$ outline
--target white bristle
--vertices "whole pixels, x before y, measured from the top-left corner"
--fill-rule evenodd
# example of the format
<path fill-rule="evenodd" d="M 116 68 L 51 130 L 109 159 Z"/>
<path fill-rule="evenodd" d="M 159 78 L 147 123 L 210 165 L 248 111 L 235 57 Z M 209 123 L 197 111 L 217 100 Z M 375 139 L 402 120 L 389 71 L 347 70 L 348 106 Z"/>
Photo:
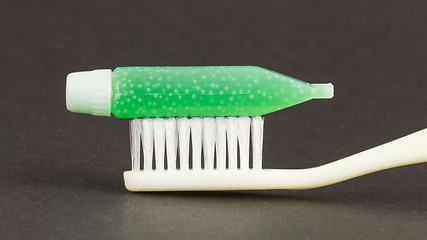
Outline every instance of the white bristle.
<path fill-rule="evenodd" d="M 153 123 L 154 137 L 155 160 L 156 165 L 155 166 L 156 171 L 160 171 L 164 170 L 164 163 L 165 143 L 165 123 L 166 123 L 165 119 L 161 118 L 157 119 L 155 119 Z"/>
<path fill-rule="evenodd" d="M 177 145 L 177 137 L 176 126 L 176 122 L 175 118 L 169 118 L 165 120 L 166 122 L 165 128 L 166 134 L 166 144 L 167 164 L 167 169 L 170 170 L 176 170 L 176 165 Z"/>
<path fill-rule="evenodd" d="M 177 171 L 177 156 L 179 147 L 179 152 L 180 170 L 186 171 L 190 170 L 189 163 L 190 148 L 192 149 L 192 170 L 198 171 L 202 171 L 202 150 L 203 152 L 204 170 L 226 170 L 228 161 L 228 170 L 251 170 L 250 165 L 250 147 L 252 143 L 252 170 L 262 170 L 263 117 L 227 117 L 229 118 L 219 117 L 215 118 L 207 117 L 205 118 L 169 118 L 135 119 L 130 121 L 130 131 L 132 167 L 133 170 L 140 170 L 140 165 L 141 151 L 140 146 L 142 141 L 144 164 L 143 171 L 152 171 L 153 153 L 155 157 L 155 169 L 161 171 L 166 169 L 164 165 L 166 150 L 167 169 L 170 171 Z M 190 136 L 191 138 L 192 146 L 190 147 Z M 238 163 L 240 160 L 240 168 Z"/>
<path fill-rule="evenodd" d="M 202 133 L 203 119 L 201 118 L 192 118 L 190 121 L 191 136 L 192 144 L 192 169 L 195 170 L 201 170 L 201 161 L 202 141 Z"/>
<path fill-rule="evenodd" d="M 215 143 L 215 135 L 216 131 L 215 122 L 214 118 L 212 118 L 206 117 L 208 118 L 203 118 L 203 145 L 204 165 L 204 169 L 209 170 L 213 170 L 214 168 Z"/>
<path fill-rule="evenodd" d="M 178 139 L 179 151 L 180 169 L 183 170 L 189 170 L 189 153 L 190 149 L 189 145 L 190 129 L 190 120 L 187 118 L 178 118 L 177 122 L 178 126 Z"/>
<path fill-rule="evenodd" d="M 226 124 L 227 122 L 225 118 L 220 117 L 215 119 L 216 125 L 216 157 L 217 169 L 221 170 L 225 170 L 226 168 Z"/>
<path fill-rule="evenodd" d="M 131 152 L 132 166 L 132 170 L 140 170 L 140 154 L 141 138 L 141 134 L 142 130 L 141 123 L 139 119 L 135 119 L 130 121 L 130 142 Z"/>
<path fill-rule="evenodd" d="M 237 170 L 238 166 L 237 151 L 237 127 L 238 127 L 237 123 L 238 119 L 234 117 L 232 117 L 227 119 L 227 127 L 226 125 L 227 131 L 227 140 L 229 167 L 230 170 Z"/>
<path fill-rule="evenodd" d="M 253 169 L 256 170 L 261 170 L 262 168 L 262 157 L 263 137 L 263 127 L 264 121 L 262 117 L 257 116 L 257 117 L 252 118 L 252 127 L 251 131 L 252 137 L 252 147 L 253 155 L 252 153 L 253 163 Z"/>
<path fill-rule="evenodd" d="M 244 170 L 248 170 L 249 168 L 249 146 L 250 142 L 249 139 L 251 120 L 249 117 L 241 117 L 239 118 L 238 119 L 238 136 L 240 159 L 240 168 Z"/>
<path fill-rule="evenodd" d="M 151 171 L 152 169 L 153 155 L 153 120 L 151 119 L 143 119 L 142 122 L 142 144 L 143 148 L 144 164 L 144 170 L 147 171 Z"/>

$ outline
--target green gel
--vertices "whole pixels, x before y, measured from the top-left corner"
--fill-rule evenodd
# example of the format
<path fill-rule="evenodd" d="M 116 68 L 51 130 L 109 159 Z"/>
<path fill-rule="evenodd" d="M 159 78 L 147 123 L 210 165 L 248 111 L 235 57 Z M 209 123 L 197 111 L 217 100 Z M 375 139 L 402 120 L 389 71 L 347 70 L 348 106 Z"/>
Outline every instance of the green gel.
<path fill-rule="evenodd" d="M 276 72 L 255 66 L 202 66 L 200 67 L 118 67 L 112 73 L 112 94 L 111 112 L 118 118 L 176 117 L 194 117 L 245 116 L 257 116 L 266 114 L 292 106 L 314 98 L 332 98 L 333 90 L 331 84 L 310 84 Z"/>

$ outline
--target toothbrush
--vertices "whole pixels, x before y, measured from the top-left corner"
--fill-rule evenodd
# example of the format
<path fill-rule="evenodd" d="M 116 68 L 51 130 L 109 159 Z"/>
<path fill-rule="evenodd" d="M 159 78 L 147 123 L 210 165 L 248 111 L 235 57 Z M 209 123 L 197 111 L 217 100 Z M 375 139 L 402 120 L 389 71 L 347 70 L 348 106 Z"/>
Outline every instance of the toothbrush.
<path fill-rule="evenodd" d="M 259 116 L 298 104 L 311 99 L 333 97 L 333 84 L 310 84 L 263 68 L 250 66 L 229 66 L 227 67 L 121 67 L 112 71 L 108 69 L 72 73 L 67 76 L 66 98 L 67 109 L 73 112 L 84 113 L 100 116 L 110 116 L 112 112 L 116 117 L 133 119 L 130 123 L 132 170 L 124 172 L 125 187 L 130 191 L 177 191 L 222 190 L 291 189 L 305 189 L 325 186 L 380 170 L 427 161 L 427 148 L 421 145 L 427 140 L 427 129 L 418 132 L 380 146 L 322 166 L 306 169 L 281 170 L 277 169 L 262 169 L 263 118 Z M 141 144 L 143 157 L 141 170 Z"/>

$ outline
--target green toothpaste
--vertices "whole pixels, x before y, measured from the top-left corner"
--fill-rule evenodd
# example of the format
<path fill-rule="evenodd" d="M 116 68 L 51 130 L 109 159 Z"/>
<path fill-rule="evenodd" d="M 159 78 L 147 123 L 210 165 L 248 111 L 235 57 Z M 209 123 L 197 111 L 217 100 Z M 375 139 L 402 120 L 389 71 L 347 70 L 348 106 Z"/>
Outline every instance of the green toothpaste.
<path fill-rule="evenodd" d="M 73 112 L 84 113 L 102 116 L 110 116 L 112 112 L 117 118 L 147 118 L 170 117 L 208 117 L 243 116 L 259 116 L 283 109 L 316 98 L 331 98 L 333 94 L 333 84 L 310 84 L 267 69 L 253 66 L 198 66 L 196 67 L 120 67 L 113 70 L 99 70 L 70 73 L 67 78 L 67 109 Z"/>

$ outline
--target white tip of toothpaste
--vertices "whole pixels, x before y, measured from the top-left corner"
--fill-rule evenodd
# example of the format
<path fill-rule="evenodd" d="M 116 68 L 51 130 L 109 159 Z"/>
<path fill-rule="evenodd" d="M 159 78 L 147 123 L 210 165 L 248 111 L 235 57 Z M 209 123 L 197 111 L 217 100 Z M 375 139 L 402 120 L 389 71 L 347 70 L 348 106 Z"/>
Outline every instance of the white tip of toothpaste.
<path fill-rule="evenodd" d="M 91 114 L 97 116 L 111 116 L 111 99 L 112 95 L 111 76 L 111 69 L 101 69 L 99 70 L 75 72 L 68 74 L 66 81 L 66 106 L 69 111 L 79 113 Z"/>

